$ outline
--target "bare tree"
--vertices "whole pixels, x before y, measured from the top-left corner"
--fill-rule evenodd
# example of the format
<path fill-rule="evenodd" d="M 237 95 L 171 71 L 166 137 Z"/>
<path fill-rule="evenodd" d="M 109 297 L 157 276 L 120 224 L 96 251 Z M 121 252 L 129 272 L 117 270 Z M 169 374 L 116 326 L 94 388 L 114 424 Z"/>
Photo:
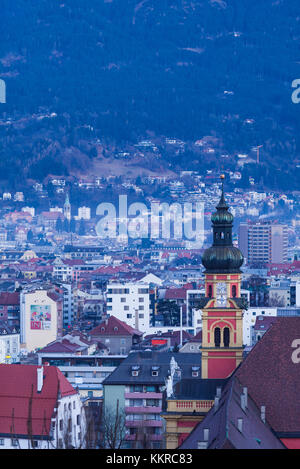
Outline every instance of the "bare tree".
<path fill-rule="evenodd" d="M 285 304 L 284 298 L 277 293 L 273 294 L 269 297 L 269 306 L 278 307 L 283 307 Z"/>
<path fill-rule="evenodd" d="M 126 433 L 126 418 L 124 410 L 120 410 L 119 405 L 119 400 L 117 400 L 116 409 L 110 408 L 105 408 L 102 417 L 102 425 L 101 423 L 102 431 L 101 446 L 105 448 L 112 449 L 120 449 L 125 439 Z"/>

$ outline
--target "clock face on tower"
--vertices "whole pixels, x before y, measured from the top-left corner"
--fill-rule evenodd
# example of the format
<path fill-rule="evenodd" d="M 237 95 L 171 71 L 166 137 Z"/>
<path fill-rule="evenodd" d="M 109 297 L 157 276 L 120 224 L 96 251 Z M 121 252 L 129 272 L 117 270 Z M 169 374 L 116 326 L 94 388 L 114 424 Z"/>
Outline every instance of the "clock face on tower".
<path fill-rule="evenodd" d="M 218 282 L 216 285 L 216 294 L 217 306 L 219 306 L 226 307 L 227 301 L 227 287 L 225 282 Z"/>

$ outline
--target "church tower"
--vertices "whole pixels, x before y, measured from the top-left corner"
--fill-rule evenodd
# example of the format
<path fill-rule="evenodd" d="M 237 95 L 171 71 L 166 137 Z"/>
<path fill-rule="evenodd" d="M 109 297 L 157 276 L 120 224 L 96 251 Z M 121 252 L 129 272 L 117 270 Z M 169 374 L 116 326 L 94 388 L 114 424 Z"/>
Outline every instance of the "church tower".
<path fill-rule="evenodd" d="M 71 220 L 71 207 L 69 199 L 69 197 L 68 193 L 67 193 L 64 205 L 64 210 L 63 208 L 64 213 L 64 217 L 69 221 Z"/>
<path fill-rule="evenodd" d="M 241 296 L 241 267 L 244 259 L 241 251 L 232 245 L 233 215 L 229 212 L 229 208 L 225 200 L 223 184 L 224 176 L 222 174 L 222 193 L 221 198 L 211 218 L 213 231 L 213 245 L 205 251 L 202 257 L 202 263 L 205 268 L 205 298 L 201 300 L 202 320 L 202 378 L 216 379 L 229 377 L 242 360 L 243 346 L 243 316 L 244 302 Z"/>

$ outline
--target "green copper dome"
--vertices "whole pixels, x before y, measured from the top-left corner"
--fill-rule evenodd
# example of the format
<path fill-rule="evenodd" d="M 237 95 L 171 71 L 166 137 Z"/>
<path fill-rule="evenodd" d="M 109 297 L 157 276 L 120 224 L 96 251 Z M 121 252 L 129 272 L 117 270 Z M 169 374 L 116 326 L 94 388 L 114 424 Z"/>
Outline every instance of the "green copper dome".
<path fill-rule="evenodd" d="M 233 246 L 213 246 L 204 251 L 202 258 L 202 265 L 206 268 L 206 272 L 217 273 L 236 273 L 240 272 L 240 268 L 244 261 L 243 255 L 239 249 Z"/>
<path fill-rule="evenodd" d="M 220 201 L 216 207 L 217 211 L 213 214 L 211 218 L 213 230 L 213 245 L 205 251 L 202 257 L 202 265 L 206 268 L 206 272 L 217 273 L 229 273 L 240 272 L 240 268 L 244 261 L 243 255 L 239 249 L 233 246 L 232 241 L 232 237 L 233 215 L 228 210 L 229 208 L 225 200 L 224 196 L 223 183 L 222 185 L 222 193 Z"/>

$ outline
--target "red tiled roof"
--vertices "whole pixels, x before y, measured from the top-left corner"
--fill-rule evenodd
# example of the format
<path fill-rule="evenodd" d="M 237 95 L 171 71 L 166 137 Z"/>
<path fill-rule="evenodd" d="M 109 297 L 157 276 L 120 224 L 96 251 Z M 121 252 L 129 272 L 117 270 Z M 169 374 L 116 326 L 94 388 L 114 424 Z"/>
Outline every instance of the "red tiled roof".
<path fill-rule="evenodd" d="M 56 220 L 59 218 L 63 218 L 63 214 L 60 212 L 51 212 L 43 211 L 42 214 L 43 218 L 47 219 Z"/>
<path fill-rule="evenodd" d="M 116 336 L 128 335 L 132 336 L 133 335 L 143 335 L 143 333 L 133 328 L 124 322 L 120 320 L 113 316 L 110 316 L 107 320 L 100 323 L 97 327 L 90 331 L 90 334 L 95 336 L 118 335 Z"/>
<path fill-rule="evenodd" d="M 300 433 L 300 408 L 299 404 L 300 386 L 300 363 L 294 363 L 292 359 L 292 354 L 297 349 L 292 347 L 293 342 L 300 339 L 300 317 L 277 317 L 277 319 L 254 347 L 235 373 L 243 385 L 248 387 L 249 393 L 259 407 L 262 405 L 266 406 L 266 419 L 275 432 L 291 432 Z"/>
<path fill-rule="evenodd" d="M 202 330 L 201 330 L 190 340 L 193 341 L 197 341 L 202 342 Z"/>
<path fill-rule="evenodd" d="M 36 436 L 49 434 L 51 419 L 54 409 L 57 404 L 57 397 L 59 389 L 62 397 L 76 394 L 75 390 L 57 367 L 53 366 L 44 366 L 44 378 L 42 390 L 39 394 L 37 391 L 37 365 L 12 365 L 0 364 L 0 434 L 5 434 L 28 435 L 28 431 L 27 422 L 30 415 L 30 402 L 32 396 L 32 435 Z"/>
<path fill-rule="evenodd" d="M 75 353 L 77 350 L 83 348 L 77 344 L 74 344 L 66 340 L 64 340 L 61 342 L 58 341 L 48 345 L 39 351 L 41 353 Z"/>
<path fill-rule="evenodd" d="M 165 299 L 186 299 L 186 289 L 184 288 L 173 288 L 171 289 L 167 289 L 165 295 Z"/>
<path fill-rule="evenodd" d="M 279 318 L 276 316 L 258 316 L 256 319 L 255 325 L 254 326 L 254 330 L 266 330 Z"/>
<path fill-rule="evenodd" d="M 18 292 L 11 292 L 13 293 L 7 292 L 1 292 L 0 295 L 0 305 L 19 305 L 20 303 L 20 293 Z"/>

